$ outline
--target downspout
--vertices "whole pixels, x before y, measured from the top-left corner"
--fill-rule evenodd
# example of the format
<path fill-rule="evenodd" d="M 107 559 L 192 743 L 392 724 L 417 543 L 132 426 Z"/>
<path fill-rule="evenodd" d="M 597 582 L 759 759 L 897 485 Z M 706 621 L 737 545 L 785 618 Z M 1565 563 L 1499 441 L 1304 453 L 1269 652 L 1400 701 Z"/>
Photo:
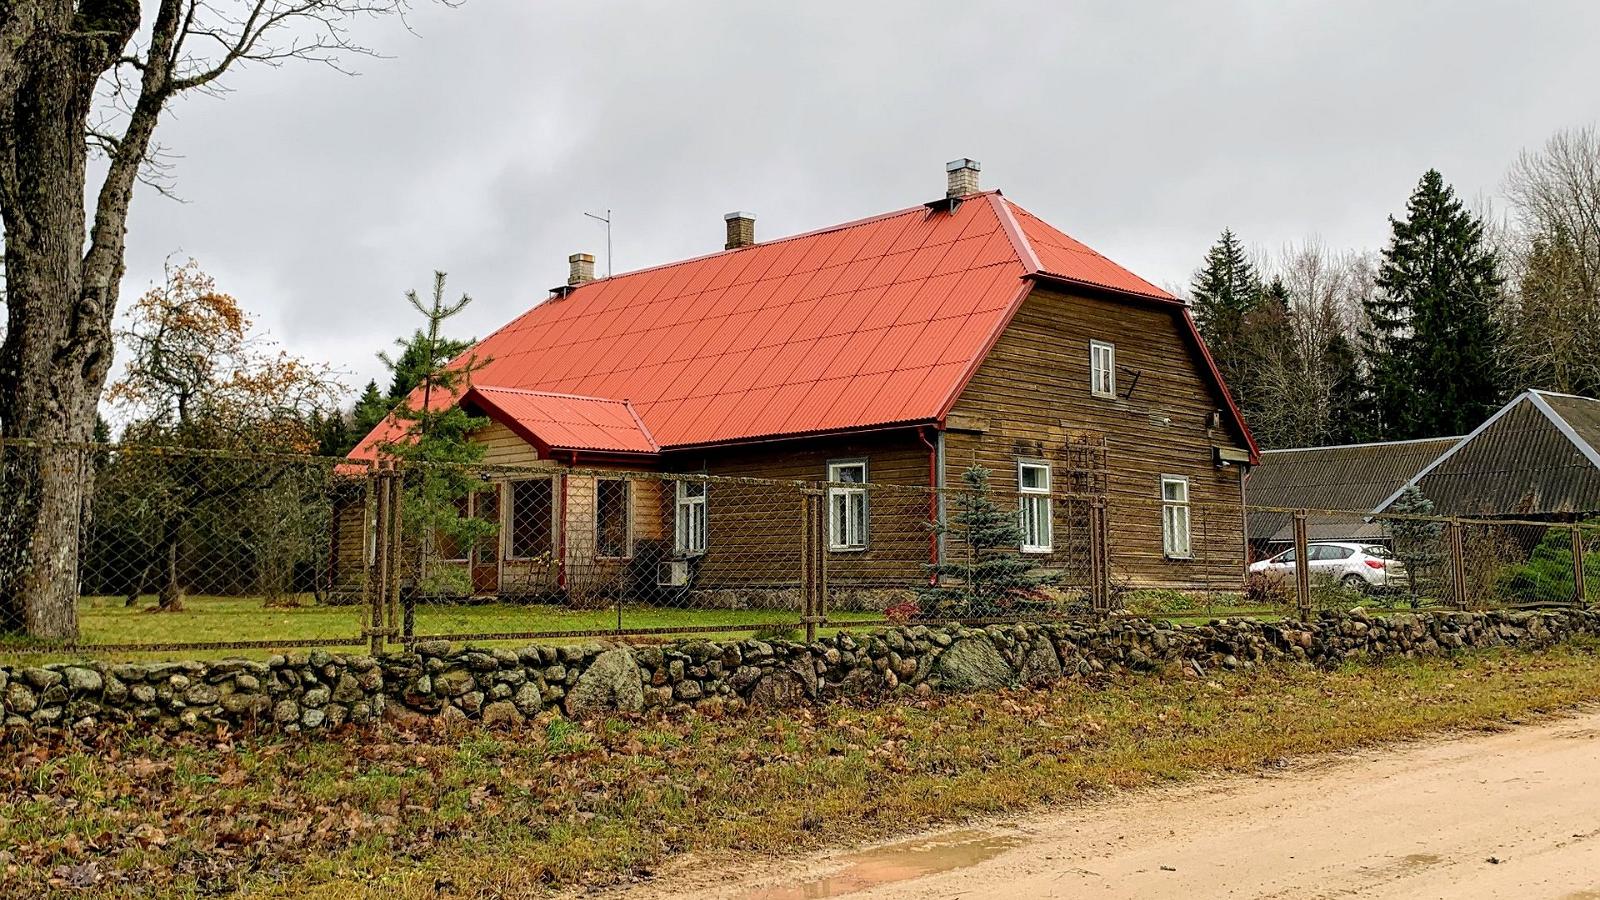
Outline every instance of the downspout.
<path fill-rule="evenodd" d="M 1252 552 L 1252 547 L 1248 522 L 1249 514 L 1246 485 L 1252 470 L 1249 465 L 1243 465 L 1241 469 L 1240 479 L 1241 525 L 1243 544 L 1243 558 L 1244 562 L 1242 575 L 1248 578 Z"/>
<path fill-rule="evenodd" d="M 929 564 L 936 567 L 942 560 L 943 535 L 937 528 L 943 521 L 943 478 L 944 474 L 943 457 L 943 432 L 931 426 L 917 431 L 918 437 L 929 450 L 929 485 L 930 489 L 928 511 L 930 530 Z M 936 584 L 938 580 L 937 573 L 930 572 L 930 584 Z M 927 433 L 933 430 L 934 440 L 930 440 Z"/>

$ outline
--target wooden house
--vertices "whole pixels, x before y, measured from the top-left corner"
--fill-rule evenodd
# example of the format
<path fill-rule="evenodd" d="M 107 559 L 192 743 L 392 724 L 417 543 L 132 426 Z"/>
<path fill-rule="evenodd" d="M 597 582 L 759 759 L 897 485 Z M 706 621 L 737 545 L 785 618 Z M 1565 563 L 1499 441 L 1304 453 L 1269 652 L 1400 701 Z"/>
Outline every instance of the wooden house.
<path fill-rule="evenodd" d="M 915 586 L 946 547 L 927 525 L 949 515 L 950 499 L 931 495 L 961 485 L 963 472 L 976 463 L 989 469 L 996 492 L 1022 513 L 1024 551 L 1046 568 L 1065 565 L 1079 543 L 1085 497 L 1103 497 L 1108 506 L 1112 575 L 1127 584 L 1181 587 L 1238 583 L 1245 557 L 1242 477 L 1258 453 L 1183 303 L 977 182 L 978 163 L 961 159 L 947 166 L 947 191 L 932 202 L 791 237 L 757 243 L 750 214 L 729 213 L 725 249 L 699 258 L 596 280 L 589 255 L 572 256 L 570 281 L 473 348 L 482 364 L 459 402 L 493 422 L 480 435 L 490 465 L 516 467 L 472 501 L 471 513 L 499 520 L 501 539 L 470 559 L 475 588 L 484 593 L 577 591 L 583 581 L 615 581 L 648 564 L 704 590 L 792 587 L 798 575 L 800 484 L 825 482 L 830 585 Z M 385 422 L 351 456 L 371 459 L 398 431 Z"/>

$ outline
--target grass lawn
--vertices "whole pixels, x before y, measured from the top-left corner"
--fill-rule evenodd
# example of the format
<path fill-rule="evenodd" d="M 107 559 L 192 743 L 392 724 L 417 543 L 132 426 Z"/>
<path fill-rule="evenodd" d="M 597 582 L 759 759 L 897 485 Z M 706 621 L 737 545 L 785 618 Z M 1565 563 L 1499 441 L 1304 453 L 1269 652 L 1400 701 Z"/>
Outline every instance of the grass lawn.
<path fill-rule="evenodd" d="M 1285 756 L 1333 750 L 1450 729 L 1489 729 L 1600 698 L 1599 644 L 1585 640 L 1531 655 L 1491 650 L 1442 659 L 1348 666 L 1332 673 L 1292 665 L 1195 681 L 1173 674 L 918 701 L 722 716 L 707 712 L 674 719 L 650 717 L 577 724 L 547 716 L 515 732 L 446 731 L 436 722 L 410 732 L 389 725 L 313 739 L 279 736 L 166 740 L 130 732 L 92 746 L 0 749 L 0 896 L 181 896 L 246 891 L 259 896 L 329 898 L 432 898 L 442 883 L 457 896 L 535 896 L 554 888 L 615 883 L 690 851 L 738 864 L 738 854 L 791 855 L 982 815 L 1016 811 L 1223 770 L 1248 771 Z"/>
<path fill-rule="evenodd" d="M 153 612 L 155 597 L 146 597 L 130 608 L 122 598 L 86 597 L 79 602 L 82 644 L 155 644 L 189 642 L 260 641 L 348 643 L 343 646 L 364 648 L 365 606 L 318 606 L 308 599 L 298 608 L 269 608 L 257 597 L 187 597 L 181 612 Z M 618 627 L 617 609 L 573 610 L 547 604 L 419 605 L 415 621 L 417 634 L 613 631 Z M 677 628 L 692 634 L 696 629 L 735 625 L 757 628 L 798 622 L 798 612 L 779 610 L 646 609 L 624 608 L 621 621 L 625 629 Z M 94 658 L 118 660 L 267 656 L 273 649 L 251 650 L 185 650 L 138 652 L 94 652 Z M 70 659 L 70 654 L 21 653 L 28 645 L 0 643 L 0 661 Z M 864 613 L 836 613 L 830 617 L 843 625 L 878 616 Z M 527 638 L 503 642 L 477 641 L 488 646 L 528 644 Z"/>

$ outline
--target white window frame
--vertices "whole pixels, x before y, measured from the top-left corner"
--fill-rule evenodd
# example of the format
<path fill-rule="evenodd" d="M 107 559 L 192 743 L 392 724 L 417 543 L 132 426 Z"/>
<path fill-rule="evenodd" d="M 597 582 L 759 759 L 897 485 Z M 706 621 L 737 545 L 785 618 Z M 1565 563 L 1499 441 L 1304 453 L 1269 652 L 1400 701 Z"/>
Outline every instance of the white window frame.
<path fill-rule="evenodd" d="M 1116 373 L 1115 344 L 1106 341 L 1090 340 L 1090 386 L 1092 396 L 1116 399 Z"/>
<path fill-rule="evenodd" d="M 594 482 L 594 508 L 593 517 L 594 539 L 594 553 L 596 559 L 614 559 L 623 560 L 632 558 L 634 549 L 633 492 L 631 479 L 619 477 L 595 477 Z M 623 554 L 619 556 L 601 554 L 601 524 L 600 520 L 601 510 L 600 496 L 603 483 L 615 482 L 623 484 L 624 542 Z"/>
<path fill-rule="evenodd" d="M 705 554 L 708 538 L 708 517 L 707 498 L 709 491 L 707 482 L 700 480 L 678 480 L 675 489 L 674 544 L 676 553 L 680 557 L 699 556 Z M 692 488 L 698 488 L 699 492 L 697 496 L 688 492 Z"/>
<path fill-rule="evenodd" d="M 1162 515 L 1161 519 L 1163 554 L 1167 559 L 1188 560 L 1193 558 L 1190 506 L 1190 482 L 1189 477 L 1163 474 L 1160 479 L 1160 495 L 1162 503 Z M 1179 488 L 1179 497 L 1168 497 L 1168 486 Z"/>
<path fill-rule="evenodd" d="M 833 552 L 862 552 L 869 547 L 870 500 L 866 486 L 868 479 L 868 464 L 866 459 L 853 459 L 831 460 L 827 463 L 828 499 L 828 525 L 829 549 Z M 850 486 L 844 486 L 844 472 L 850 469 L 860 469 L 859 482 L 849 482 Z"/>
<path fill-rule="evenodd" d="M 1049 463 L 1033 459 L 1020 459 L 1017 464 L 1017 477 L 1019 500 L 1019 526 L 1022 533 L 1020 550 L 1024 553 L 1046 554 L 1053 552 L 1053 518 L 1051 470 Z M 1024 473 L 1029 470 L 1039 470 L 1043 472 L 1042 485 L 1030 487 L 1025 484 Z"/>

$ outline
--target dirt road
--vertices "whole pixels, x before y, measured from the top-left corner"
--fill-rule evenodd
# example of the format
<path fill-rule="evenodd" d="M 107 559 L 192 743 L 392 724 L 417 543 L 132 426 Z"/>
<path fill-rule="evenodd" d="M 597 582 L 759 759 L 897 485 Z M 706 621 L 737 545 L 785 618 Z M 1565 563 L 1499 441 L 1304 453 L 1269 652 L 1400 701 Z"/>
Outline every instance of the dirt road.
<path fill-rule="evenodd" d="M 749 867 L 686 868 L 623 897 L 649 898 L 689 896 L 768 900 L 944 898 L 1186 898 L 1492 898 L 1600 900 L 1600 711 L 1502 733 L 1370 750 L 1295 764 L 1260 777 L 1233 777 L 1123 797 L 1010 823 L 932 833 L 881 847 L 811 858 L 731 883 L 725 873 Z"/>

